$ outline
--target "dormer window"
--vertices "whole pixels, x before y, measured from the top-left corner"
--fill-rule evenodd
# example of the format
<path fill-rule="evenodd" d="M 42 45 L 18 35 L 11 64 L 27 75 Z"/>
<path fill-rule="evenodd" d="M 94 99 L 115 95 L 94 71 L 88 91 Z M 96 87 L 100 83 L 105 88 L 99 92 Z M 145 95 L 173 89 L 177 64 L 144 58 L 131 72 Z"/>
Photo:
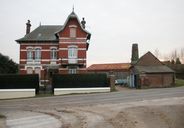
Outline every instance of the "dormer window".
<path fill-rule="evenodd" d="M 69 26 L 70 30 L 70 36 L 71 38 L 75 38 L 76 36 L 76 27 L 78 26 L 74 25 L 71 25 Z"/>

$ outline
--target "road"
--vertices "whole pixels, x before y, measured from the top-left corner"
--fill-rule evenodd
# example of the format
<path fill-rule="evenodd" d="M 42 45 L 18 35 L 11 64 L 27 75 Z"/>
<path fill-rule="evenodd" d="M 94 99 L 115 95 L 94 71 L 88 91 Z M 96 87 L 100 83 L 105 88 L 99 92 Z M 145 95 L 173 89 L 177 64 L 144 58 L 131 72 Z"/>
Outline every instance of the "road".
<path fill-rule="evenodd" d="M 56 112 L 55 110 L 60 110 L 62 107 L 62 111 L 64 110 L 68 110 L 68 108 L 76 107 L 80 107 L 100 105 L 111 104 L 128 103 L 140 101 L 159 99 L 178 97 L 184 97 L 184 87 L 178 87 L 176 88 L 170 88 L 150 89 L 138 90 L 132 89 L 128 89 L 117 92 L 105 93 L 84 94 L 72 95 L 58 96 L 46 97 L 34 98 L 22 99 L 4 100 L 0 100 L 0 113 L 4 114 L 7 118 L 7 125 L 11 128 L 17 128 L 20 126 L 22 126 L 26 128 L 30 128 L 33 126 L 30 124 L 34 124 L 34 128 L 39 127 L 58 127 L 63 126 L 64 122 L 66 124 L 67 120 L 63 121 L 66 117 L 62 117 L 62 119 L 61 120 L 61 116 L 58 111 Z M 74 115 L 69 115 L 70 117 Z M 48 121 L 43 121 L 46 120 Z"/>

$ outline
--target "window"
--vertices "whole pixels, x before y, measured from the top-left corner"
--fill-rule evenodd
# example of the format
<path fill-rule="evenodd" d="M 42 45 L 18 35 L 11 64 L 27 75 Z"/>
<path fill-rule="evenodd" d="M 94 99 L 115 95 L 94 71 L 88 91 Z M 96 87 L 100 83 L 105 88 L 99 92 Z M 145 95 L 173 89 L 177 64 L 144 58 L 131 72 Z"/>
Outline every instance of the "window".
<path fill-rule="evenodd" d="M 76 64 L 77 62 L 77 46 L 69 46 L 68 51 L 68 63 L 71 64 Z"/>
<path fill-rule="evenodd" d="M 77 69 L 75 68 L 69 68 L 69 74 L 76 74 L 77 73 Z"/>
<path fill-rule="evenodd" d="M 57 52 L 56 48 L 51 48 L 51 55 L 50 53 L 51 57 L 51 60 L 56 60 L 57 58 Z"/>
<path fill-rule="evenodd" d="M 41 59 L 41 49 L 40 48 L 36 48 L 35 51 L 35 60 L 37 61 Z"/>
<path fill-rule="evenodd" d="M 32 48 L 28 48 L 27 51 L 27 59 L 28 61 L 32 61 L 33 59 L 33 52 Z"/>
<path fill-rule="evenodd" d="M 40 67 L 36 67 L 35 70 L 35 74 L 38 74 L 40 78 L 41 72 Z"/>
<path fill-rule="evenodd" d="M 75 38 L 76 36 L 76 28 L 72 27 L 70 29 L 70 37 Z"/>
<path fill-rule="evenodd" d="M 33 68 L 31 67 L 27 67 L 27 74 L 33 74 Z"/>
<path fill-rule="evenodd" d="M 68 58 L 77 58 L 77 46 L 69 46 L 68 51 Z"/>

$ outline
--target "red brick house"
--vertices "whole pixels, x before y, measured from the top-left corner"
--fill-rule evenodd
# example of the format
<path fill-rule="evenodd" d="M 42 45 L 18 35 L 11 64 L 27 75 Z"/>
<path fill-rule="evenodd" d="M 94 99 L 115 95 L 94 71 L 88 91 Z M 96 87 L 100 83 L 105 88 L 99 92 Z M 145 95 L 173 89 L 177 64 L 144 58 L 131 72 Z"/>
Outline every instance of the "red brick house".
<path fill-rule="evenodd" d="M 167 66 L 165 65 L 154 56 L 151 52 L 147 52 L 147 53 L 137 60 L 137 62 L 130 67 L 130 82 L 129 86 L 131 87 L 142 88 L 168 87 L 173 86 L 175 82 L 175 72 Z"/>
<path fill-rule="evenodd" d="M 83 19 L 80 23 L 78 16 L 73 11 L 68 17 L 63 25 L 41 25 L 31 32 L 30 31 L 31 25 L 29 19 L 27 23 L 26 34 L 23 38 L 16 40 L 20 46 L 20 66 L 19 68 L 20 74 L 33 74 L 38 73 L 41 79 L 48 79 L 54 73 L 67 74 L 82 73 L 86 72 L 86 55 L 88 48 L 91 35 L 85 28 L 86 23 Z"/>

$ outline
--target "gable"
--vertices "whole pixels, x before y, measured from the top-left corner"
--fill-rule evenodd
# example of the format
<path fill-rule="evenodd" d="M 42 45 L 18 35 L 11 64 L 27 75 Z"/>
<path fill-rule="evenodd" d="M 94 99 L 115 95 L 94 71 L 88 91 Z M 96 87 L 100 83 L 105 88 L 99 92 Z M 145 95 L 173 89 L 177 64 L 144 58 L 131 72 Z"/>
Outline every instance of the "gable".
<path fill-rule="evenodd" d="M 82 29 L 80 24 L 76 18 L 70 18 L 67 22 L 65 26 L 62 31 L 61 31 L 58 33 L 59 37 L 70 37 L 70 30 L 71 28 L 75 28 L 76 30 L 76 37 L 81 38 L 86 38 L 87 37 L 87 33 Z"/>
<path fill-rule="evenodd" d="M 162 66 L 163 64 L 150 52 L 148 52 L 140 58 L 135 65 L 138 66 Z"/>
<path fill-rule="evenodd" d="M 68 16 L 68 18 L 66 20 L 64 26 L 63 24 L 63 28 L 62 28 L 58 31 L 55 33 L 60 37 L 69 37 L 70 32 L 69 30 L 71 29 L 68 29 L 72 26 L 75 26 L 77 31 L 76 32 L 76 36 L 80 38 L 85 38 L 90 39 L 91 34 L 85 29 L 83 28 L 79 20 L 77 15 L 76 15 L 74 11 Z"/>

